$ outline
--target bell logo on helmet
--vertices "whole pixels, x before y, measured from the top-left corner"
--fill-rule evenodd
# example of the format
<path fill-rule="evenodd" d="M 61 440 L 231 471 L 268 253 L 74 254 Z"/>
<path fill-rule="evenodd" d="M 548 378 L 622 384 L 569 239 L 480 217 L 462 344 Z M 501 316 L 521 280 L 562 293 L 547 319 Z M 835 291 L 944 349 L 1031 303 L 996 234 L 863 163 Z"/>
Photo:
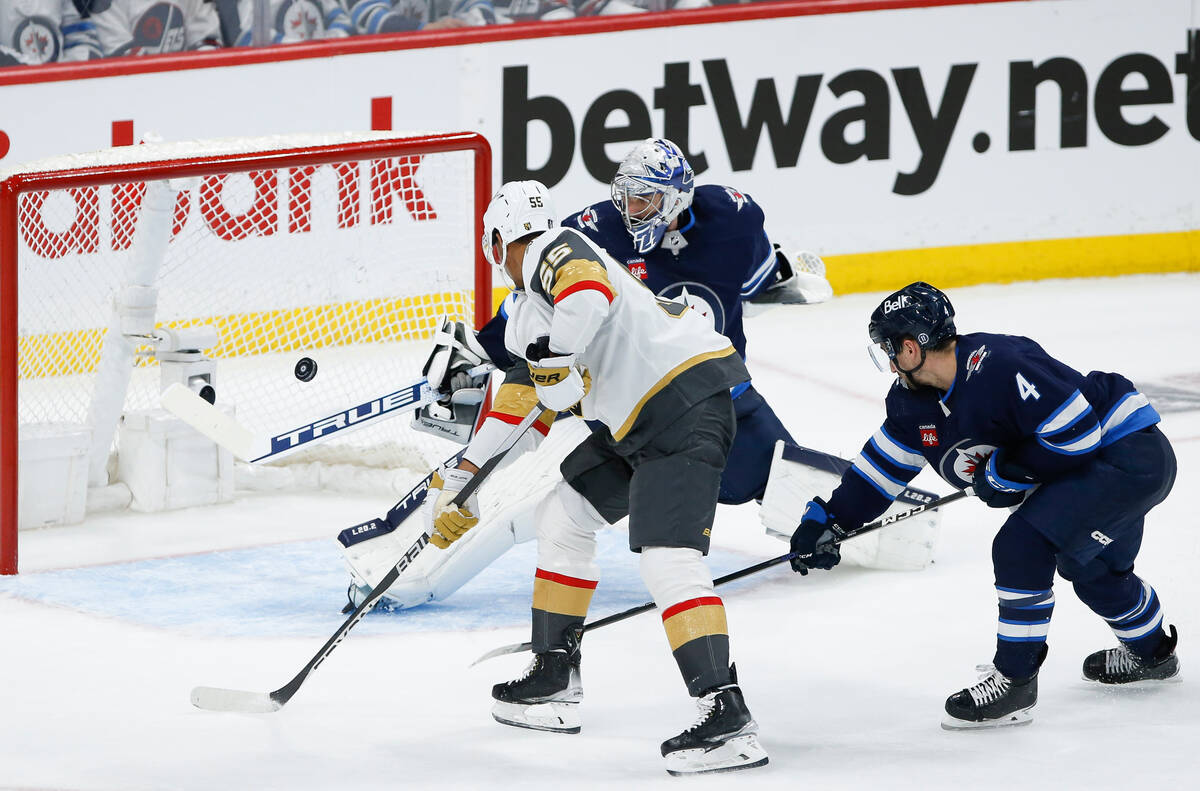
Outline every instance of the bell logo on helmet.
<path fill-rule="evenodd" d="M 906 295 L 900 294 L 896 300 L 885 300 L 883 304 L 883 311 L 885 315 L 894 311 L 909 307 L 912 305 L 911 299 Z"/>

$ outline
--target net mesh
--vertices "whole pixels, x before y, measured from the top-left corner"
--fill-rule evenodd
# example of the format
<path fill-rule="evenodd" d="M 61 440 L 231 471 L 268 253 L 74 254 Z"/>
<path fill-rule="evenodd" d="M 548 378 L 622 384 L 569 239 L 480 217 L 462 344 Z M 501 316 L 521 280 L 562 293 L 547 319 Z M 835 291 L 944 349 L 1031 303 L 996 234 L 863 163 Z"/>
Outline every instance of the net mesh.
<path fill-rule="evenodd" d="M 417 377 L 428 350 L 424 343 L 441 315 L 474 323 L 474 160 L 470 150 L 297 166 L 274 154 L 269 168 L 172 180 L 169 242 L 147 281 L 143 221 L 148 184 L 136 181 L 22 194 L 18 203 L 19 352 L 18 419 L 22 432 L 47 424 L 88 424 L 90 408 L 106 384 L 96 378 L 104 345 L 126 288 L 141 281 L 156 290 L 152 323 L 161 328 L 214 327 L 220 342 L 204 352 L 216 362 L 218 404 L 234 404 L 239 420 L 255 431 L 274 435 L 389 392 Z M 413 431 L 403 416 L 342 436 L 291 458 L 426 470 L 453 450 L 444 440 Z M 355 141 L 372 135 L 349 135 L 333 139 L 295 138 L 138 146 L 36 165 L 41 170 L 128 161 L 150 161 Z M 148 338 L 136 350 L 123 411 L 157 408 L 161 386 L 159 365 Z M 304 355 L 318 362 L 318 374 L 308 383 L 295 379 L 292 366 Z"/>

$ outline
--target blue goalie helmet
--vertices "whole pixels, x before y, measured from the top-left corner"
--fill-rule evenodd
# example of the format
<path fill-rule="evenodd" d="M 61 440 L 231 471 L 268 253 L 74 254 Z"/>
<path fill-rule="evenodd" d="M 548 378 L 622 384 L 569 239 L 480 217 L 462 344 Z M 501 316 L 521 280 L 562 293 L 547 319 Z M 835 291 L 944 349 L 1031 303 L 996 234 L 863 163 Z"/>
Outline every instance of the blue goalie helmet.
<path fill-rule="evenodd" d="M 868 329 L 872 343 L 880 347 L 889 359 L 894 359 L 904 337 L 912 337 L 923 351 L 957 335 L 953 318 L 955 314 L 948 297 L 940 290 L 925 282 L 914 282 L 888 296 L 872 313 Z"/>
<path fill-rule="evenodd" d="M 612 201 L 620 213 L 639 253 L 649 253 L 659 245 L 670 224 L 692 203 L 695 174 L 680 149 L 669 140 L 652 138 L 639 143 L 623 160 L 611 185 Z"/>

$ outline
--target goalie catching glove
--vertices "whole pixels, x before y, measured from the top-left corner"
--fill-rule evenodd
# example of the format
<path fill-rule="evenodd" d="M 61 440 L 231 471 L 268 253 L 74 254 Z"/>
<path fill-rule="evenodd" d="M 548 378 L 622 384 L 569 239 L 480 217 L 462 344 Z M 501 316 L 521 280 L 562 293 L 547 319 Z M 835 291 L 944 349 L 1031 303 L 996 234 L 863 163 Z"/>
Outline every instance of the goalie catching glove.
<path fill-rule="evenodd" d="M 582 400 L 590 388 L 590 376 L 584 367 L 579 365 L 575 354 L 561 354 L 551 350 L 549 336 L 540 336 L 536 342 L 528 346 L 526 356 L 529 371 L 539 402 L 548 409 L 558 412 L 568 411 Z"/>
<path fill-rule="evenodd" d="M 473 331 L 463 322 L 444 318 L 433 337 L 434 347 L 422 370 L 430 386 L 447 397 L 419 409 L 413 417 L 412 426 L 418 430 L 465 444 L 471 440 L 484 401 L 489 372 L 472 376 L 470 370 L 490 361 L 486 352 L 479 343 Z"/>
<path fill-rule="evenodd" d="M 427 496 L 433 503 L 429 533 L 431 543 L 441 549 L 445 549 L 460 538 L 470 529 L 479 523 L 480 512 L 477 495 L 473 493 L 462 506 L 453 504 L 454 499 L 475 475 L 462 469 L 443 467 L 434 473 Z"/>

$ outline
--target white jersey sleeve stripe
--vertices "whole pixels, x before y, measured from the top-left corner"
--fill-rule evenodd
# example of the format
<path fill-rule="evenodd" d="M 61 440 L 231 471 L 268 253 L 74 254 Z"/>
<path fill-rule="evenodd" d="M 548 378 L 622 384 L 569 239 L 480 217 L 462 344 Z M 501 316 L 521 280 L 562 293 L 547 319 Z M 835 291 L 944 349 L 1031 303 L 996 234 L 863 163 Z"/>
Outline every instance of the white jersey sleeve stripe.
<path fill-rule="evenodd" d="M 1091 409 L 1090 405 L 1079 391 L 1075 390 L 1073 394 L 1045 421 L 1037 428 L 1036 433 L 1045 436 L 1054 434 L 1068 427 Z"/>
<path fill-rule="evenodd" d="M 1068 455 L 1077 455 L 1088 452 L 1100 446 L 1101 428 L 1097 425 L 1091 432 L 1071 442 L 1063 444 L 1054 444 L 1046 441 L 1039 436 L 1037 441 L 1049 450 Z"/>
<path fill-rule="evenodd" d="M 882 427 L 872 436 L 872 441 L 881 453 L 898 466 L 914 470 L 920 470 L 926 462 L 924 456 L 902 445 L 891 438 Z"/>
<path fill-rule="evenodd" d="M 865 477 L 886 495 L 892 499 L 897 497 L 905 490 L 905 485 L 896 481 L 888 476 L 872 464 L 869 458 L 861 456 L 854 461 L 854 469 Z"/>
<path fill-rule="evenodd" d="M 1103 433 L 1108 433 L 1140 408 L 1149 405 L 1149 399 L 1141 393 L 1135 391 L 1124 396 L 1105 418 L 1102 427 Z"/>

